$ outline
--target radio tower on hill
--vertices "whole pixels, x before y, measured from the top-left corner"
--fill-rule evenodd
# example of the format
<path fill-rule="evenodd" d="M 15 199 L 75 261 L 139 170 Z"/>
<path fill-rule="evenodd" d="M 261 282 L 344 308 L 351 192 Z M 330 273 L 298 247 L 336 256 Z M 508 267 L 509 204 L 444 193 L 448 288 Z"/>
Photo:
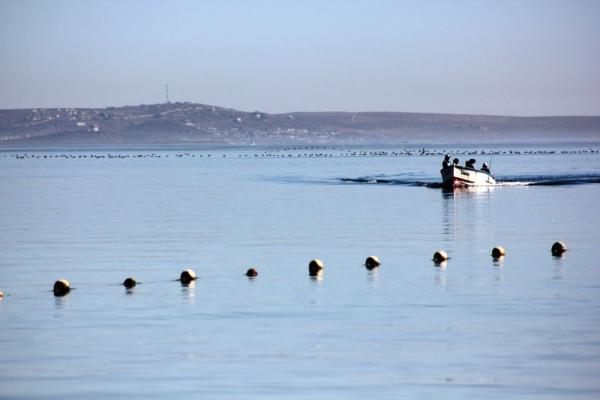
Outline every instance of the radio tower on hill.
<path fill-rule="evenodd" d="M 169 98 L 169 87 L 167 83 L 165 86 L 165 99 L 167 104 L 171 103 L 170 99 Z"/>

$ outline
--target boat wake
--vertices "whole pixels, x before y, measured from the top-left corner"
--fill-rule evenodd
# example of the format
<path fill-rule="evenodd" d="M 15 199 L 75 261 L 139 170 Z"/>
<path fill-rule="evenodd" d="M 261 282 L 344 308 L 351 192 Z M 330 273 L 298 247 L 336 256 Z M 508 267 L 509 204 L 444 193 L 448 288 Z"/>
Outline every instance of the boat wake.
<path fill-rule="evenodd" d="M 339 182 L 343 183 L 366 184 L 396 185 L 412 186 L 416 186 L 435 187 L 434 185 L 439 185 L 441 188 L 441 183 L 421 181 L 416 180 L 379 176 L 375 177 L 370 177 L 366 177 L 350 178 L 339 178 Z"/>
<path fill-rule="evenodd" d="M 497 183 L 495 186 L 555 186 L 578 185 L 600 183 L 600 174 L 574 174 L 572 175 L 554 175 L 550 176 L 540 175 L 524 175 L 502 176 L 497 176 Z M 339 178 L 337 182 L 348 184 L 373 184 L 390 185 L 415 186 L 433 188 L 441 188 L 443 187 L 441 182 L 425 180 L 419 180 L 409 179 L 391 176 L 364 176 L 366 177 L 348 178 Z"/>
<path fill-rule="evenodd" d="M 600 174 L 575 174 L 573 175 L 536 176 L 507 176 L 500 179 L 498 183 L 505 186 L 553 186 L 574 185 L 587 184 L 600 183 Z"/>

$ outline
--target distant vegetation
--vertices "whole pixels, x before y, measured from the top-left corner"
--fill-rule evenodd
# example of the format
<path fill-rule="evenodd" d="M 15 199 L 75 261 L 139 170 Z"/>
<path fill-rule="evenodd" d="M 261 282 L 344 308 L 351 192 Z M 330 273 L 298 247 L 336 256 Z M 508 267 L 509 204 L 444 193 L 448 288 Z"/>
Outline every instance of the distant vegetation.
<path fill-rule="evenodd" d="M 588 116 L 525 117 L 387 112 L 305 112 L 278 114 L 270 114 L 257 111 L 249 112 L 187 102 L 104 108 L 45 108 L 14 110 L 0 110 L 0 147 L 95 145 L 158 145 L 163 144 L 186 145 L 286 145 L 438 143 L 473 143 L 561 141 L 600 141 L 600 116 Z"/>

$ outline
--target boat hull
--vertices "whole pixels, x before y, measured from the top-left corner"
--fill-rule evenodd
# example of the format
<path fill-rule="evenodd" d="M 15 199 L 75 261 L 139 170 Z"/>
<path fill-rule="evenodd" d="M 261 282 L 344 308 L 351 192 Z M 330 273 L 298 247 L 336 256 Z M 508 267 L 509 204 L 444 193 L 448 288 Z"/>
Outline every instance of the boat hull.
<path fill-rule="evenodd" d="M 475 186 L 491 186 L 496 184 L 495 178 L 490 174 L 484 171 L 463 167 L 451 166 L 440 170 L 444 186 L 450 188 L 457 188 Z"/>

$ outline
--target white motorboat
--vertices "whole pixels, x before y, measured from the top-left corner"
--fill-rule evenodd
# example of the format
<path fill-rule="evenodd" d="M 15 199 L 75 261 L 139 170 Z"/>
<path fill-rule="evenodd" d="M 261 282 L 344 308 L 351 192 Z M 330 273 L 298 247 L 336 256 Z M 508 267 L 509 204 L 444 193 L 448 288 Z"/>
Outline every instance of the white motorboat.
<path fill-rule="evenodd" d="M 451 165 L 440 170 L 443 181 L 443 186 L 449 188 L 457 188 L 475 186 L 488 186 L 495 185 L 496 181 L 494 177 L 491 173 L 485 171 L 472 168 L 454 165 Z"/>

